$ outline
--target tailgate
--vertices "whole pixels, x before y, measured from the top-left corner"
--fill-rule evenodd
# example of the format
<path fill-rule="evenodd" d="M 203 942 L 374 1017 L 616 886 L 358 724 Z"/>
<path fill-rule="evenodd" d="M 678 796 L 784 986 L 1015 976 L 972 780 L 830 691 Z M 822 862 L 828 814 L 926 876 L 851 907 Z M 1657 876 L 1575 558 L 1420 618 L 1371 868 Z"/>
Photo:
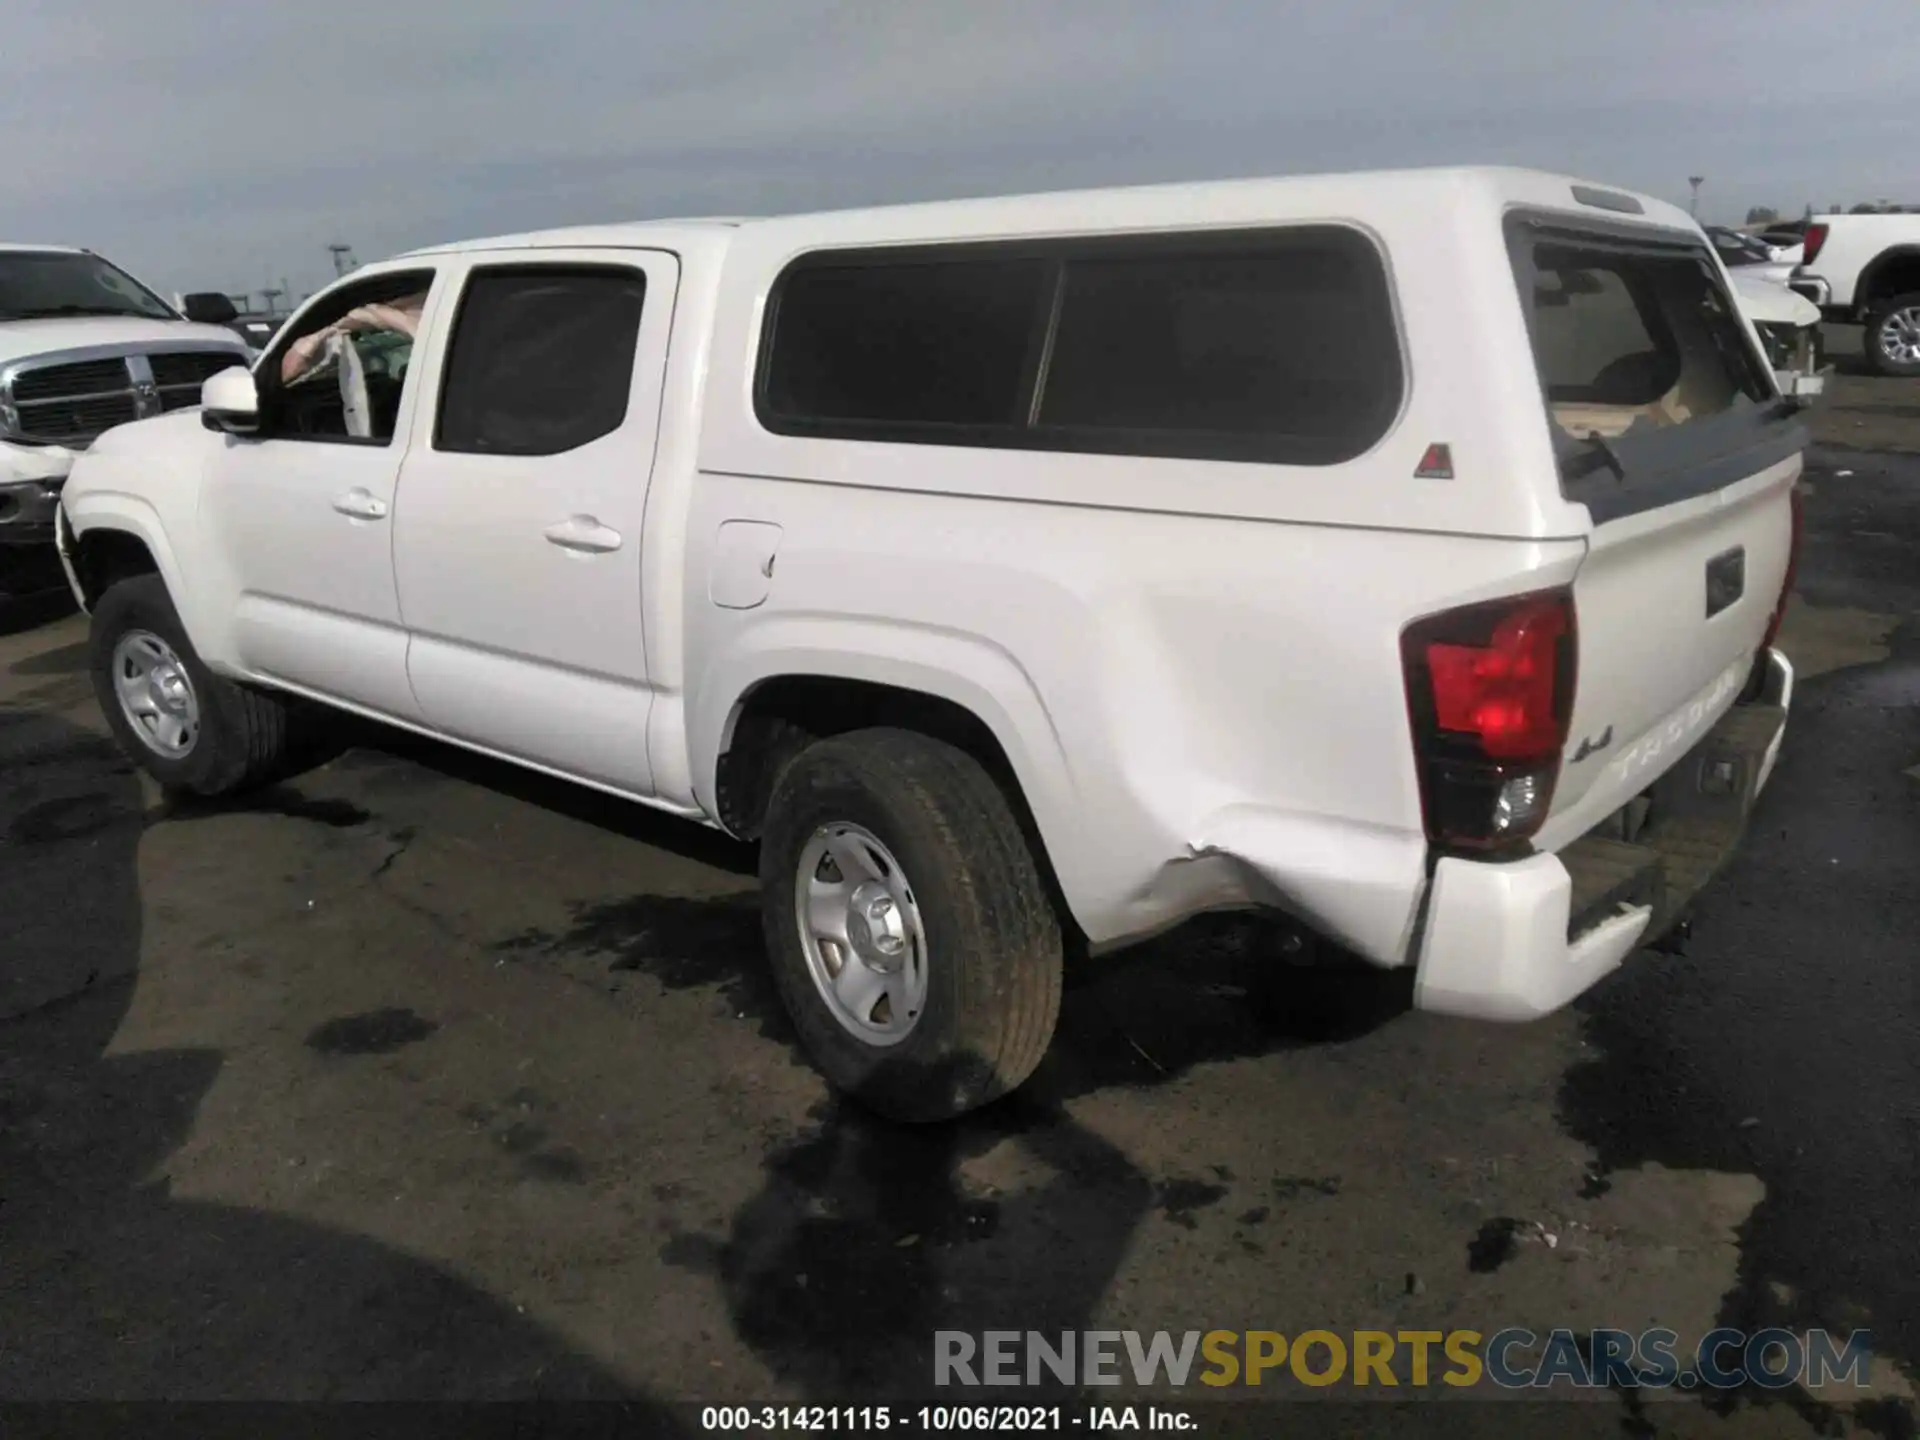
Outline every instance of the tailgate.
<path fill-rule="evenodd" d="M 1794 539 L 1790 492 L 1801 463 L 1796 456 L 1727 491 L 1599 526 L 1574 583 L 1578 648 L 1575 695 L 1566 751 L 1545 842 L 1582 833 L 1645 789 L 1714 725 L 1740 694 L 1779 604 Z"/>
<path fill-rule="evenodd" d="M 1507 228 L 1563 496 L 1586 505 L 1592 522 L 1588 553 L 1574 582 L 1578 656 L 1573 710 L 1550 818 L 1537 839 L 1544 849 L 1564 845 L 1639 794 L 1701 738 L 1736 700 L 1775 622 L 1795 540 L 1792 493 L 1808 438 L 1791 402 L 1780 399 L 1765 355 L 1730 295 L 1723 272 L 1700 235 L 1666 227 L 1517 214 Z"/>

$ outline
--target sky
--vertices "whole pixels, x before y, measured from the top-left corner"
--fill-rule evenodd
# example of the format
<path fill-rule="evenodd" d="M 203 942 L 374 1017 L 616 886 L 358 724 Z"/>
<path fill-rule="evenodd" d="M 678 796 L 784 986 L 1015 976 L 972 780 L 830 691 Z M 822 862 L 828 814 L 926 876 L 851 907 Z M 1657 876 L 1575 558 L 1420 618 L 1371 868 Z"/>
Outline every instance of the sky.
<path fill-rule="evenodd" d="M 1920 70 L 1920 0 L 897 0 L 193 0 L 191 6 L 133 0 L 0 3 L 0 240 L 86 245 L 165 291 L 256 291 L 285 277 L 302 293 L 332 277 L 331 242 L 368 262 L 418 245 L 549 226 L 678 215 L 737 215 L 1089 186 L 1453 163 L 1525 163 L 1686 202 L 1689 175 L 1702 175 L 1701 218 L 1738 223 L 1753 204 L 1788 213 L 1882 197 L 1920 203 L 1913 79 Z"/>

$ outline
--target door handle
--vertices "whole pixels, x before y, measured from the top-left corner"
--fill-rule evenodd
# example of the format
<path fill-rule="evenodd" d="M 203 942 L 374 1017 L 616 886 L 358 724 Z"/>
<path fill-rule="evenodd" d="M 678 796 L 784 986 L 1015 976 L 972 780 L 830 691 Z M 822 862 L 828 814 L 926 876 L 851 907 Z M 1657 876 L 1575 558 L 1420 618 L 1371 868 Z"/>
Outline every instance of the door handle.
<path fill-rule="evenodd" d="M 388 512 L 388 504 L 361 487 L 357 487 L 334 499 L 331 506 L 335 511 L 354 519 L 375 520 L 384 518 Z"/>
<path fill-rule="evenodd" d="M 619 532 L 603 525 L 592 515 L 575 515 L 546 529 L 543 534 L 549 542 L 564 549 L 584 553 L 604 553 L 616 550 L 622 545 L 622 537 Z"/>

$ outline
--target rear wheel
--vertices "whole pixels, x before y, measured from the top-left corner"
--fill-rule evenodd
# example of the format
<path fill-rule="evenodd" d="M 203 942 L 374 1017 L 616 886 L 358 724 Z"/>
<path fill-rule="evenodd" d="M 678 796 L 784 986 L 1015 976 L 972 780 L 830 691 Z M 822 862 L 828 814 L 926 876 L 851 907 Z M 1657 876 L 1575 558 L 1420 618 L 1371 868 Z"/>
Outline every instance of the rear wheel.
<path fill-rule="evenodd" d="M 1920 291 L 1878 300 L 1869 308 L 1864 321 L 1864 350 L 1869 363 L 1879 374 L 1896 377 L 1920 377 Z"/>
<path fill-rule="evenodd" d="M 282 774 L 290 749 L 290 704 L 214 675 L 196 655 L 160 577 L 144 575 L 114 583 L 94 609 L 89 643 L 91 670 L 98 702 L 122 749 L 165 787 L 206 796 L 226 794 L 268 782 Z"/>
<path fill-rule="evenodd" d="M 876 728 L 813 743 L 792 759 L 775 784 L 762 839 L 761 868 L 764 928 L 776 982 L 804 1046 L 831 1083 L 877 1112 L 909 1122 L 946 1119 L 986 1103 L 1021 1085 L 1042 1059 L 1058 1018 L 1062 973 L 1062 934 L 1037 867 L 1008 799 L 985 769 L 964 751 L 912 732 Z"/>

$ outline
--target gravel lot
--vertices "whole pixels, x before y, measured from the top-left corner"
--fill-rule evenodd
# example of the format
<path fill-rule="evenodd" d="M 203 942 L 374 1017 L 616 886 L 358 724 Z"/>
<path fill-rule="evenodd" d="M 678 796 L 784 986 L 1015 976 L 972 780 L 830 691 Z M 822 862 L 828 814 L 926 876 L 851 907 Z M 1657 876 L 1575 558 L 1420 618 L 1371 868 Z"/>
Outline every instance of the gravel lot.
<path fill-rule="evenodd" d="M 110 748 L 84 673 L 84 618 L 24 605 L 0 633 L 0 1397 L 568 1397 L 851 1400 L 925 1391 L 934 1329 L 1668 1326 L 1695 1336 L 1718 1323 L 1871 1326 L 1883 1359 L 1849 1410 L 1797 1393 L 1712 1414 L 1692 1400 L 1559 1406 L 1563 1433 L 1912 1434 L 1920 1336 L 1920 1047 L 1920 888 L 1912 880 L 1920 843 L 1920 385 L 1843 376 L 1818 415 L 1807 550 L 1787 641 L 1805 678 L 1779 774 L 1738 863 L 1706 900 L 1686 956 L 1643 954 L 1573 1012 L 1517 1029 L 1412 1014 L 1404 977 L 1284 962 L 1259 928 L 1209 923 L 1071 977 L 1060 1040 L 1036 1083 L 1013 1102 L 954 1126 L 902 1132 L 836 1106 L 795 1051 L 762 974 L 749 853 L 694 829 L 445 749 L 382 733 L 242 809 L 169 805 Z M 1474 1434 L 1485 1405 L 1436 1406 Z"/>

